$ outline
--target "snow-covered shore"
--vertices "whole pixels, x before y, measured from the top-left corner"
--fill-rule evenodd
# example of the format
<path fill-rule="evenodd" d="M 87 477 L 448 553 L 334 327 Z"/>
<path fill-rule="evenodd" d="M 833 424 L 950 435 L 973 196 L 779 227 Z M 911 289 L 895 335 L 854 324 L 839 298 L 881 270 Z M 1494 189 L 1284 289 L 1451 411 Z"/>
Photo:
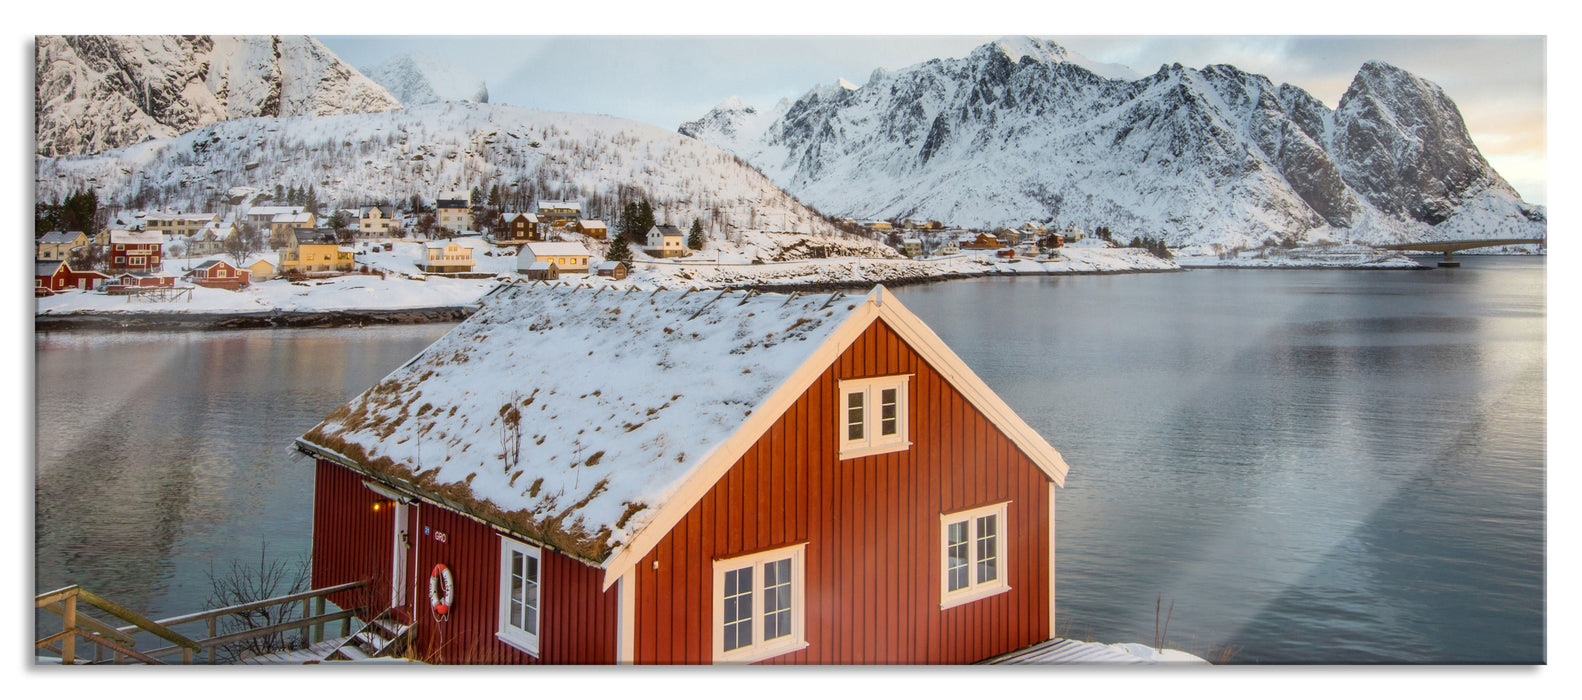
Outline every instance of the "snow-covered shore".
<path fill-rule="evenodd" d="M 494 250 L 478 239 L 457 239 L 474 248 L 475 271 L 487 276 L 465 279 L 422 275 L 414 265 L 419 243 L 397 243 L 390 252 L 359 252 L 355 258 L 359 269 L 366 266 L 375 273 L 293 282 L 279 279 L 260 282 L 238 291 L 193 287 L 189 299 L 165 302 L 71 290 L 36 300 L 36 318 L 57 326 L 79 319 L 200 315 L 214 317 L 213 327 L 228 327 L 219 321 L 228 315 L 277 318 L 298 314 L 320 315 L 333 324 L 336 312 L 369 312 L 399 319 L 395 312 L 471 306 L 501 282 L 517 279 L 515 254 Z M 843 257 L 754 264 L 741 254 L 708 252 L 678 261 L 638 260 L 628 278 L 618 281 L 593 275 L 566 274 L 561 281 L 599 286 L 794 289 L 854 287 L 918 283 L 984 275 L 1111 274 L 1180 270 L 1179 266 L 1136 249 L 1070 249 L 1055 260 L 998 259 L 981 252 L 924 260 Z M 167 261 L 166 271 L 177 272 L 201 259 Z M 250 325 L 287 325 L 277 322 Z"/>
<path fill-rule="evenodd" d="M 1425 265 L 1400 252 L 1387 251 L 1360 245 L 1337 245 L 1285 249 L 1275 248 L 1239 252 L 1230 256 L 1222 257 L 1197 247 L 1180 251 L 1175 259 L 1183 268 L 1293 269 L 1401 269 L 1405 270 L 1426 269 L 1432 266 Z"/>

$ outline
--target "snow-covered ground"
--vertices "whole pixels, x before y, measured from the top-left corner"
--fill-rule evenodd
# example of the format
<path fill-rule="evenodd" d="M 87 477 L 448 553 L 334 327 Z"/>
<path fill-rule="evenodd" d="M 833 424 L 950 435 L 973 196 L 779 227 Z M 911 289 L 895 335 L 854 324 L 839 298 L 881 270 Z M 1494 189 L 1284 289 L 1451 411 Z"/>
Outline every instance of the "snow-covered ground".
<path fill-rule="evenodd" d="M 1175 260 L 1184 267 L 1271 268 L 1313 268 L 1318 267 L 1380 269 L 1422 269 L 1428 267 L 1399 252 L 1387 251 L 1360 245 L 1337 245 L 1331 246 L 1284 249 L 1276 248 L 1238 252 L 1232 257 L 1222 258 L 1200 246 L 1184 249 L 1177 254 Z"/>
<path fill-rule="evenodd" d="M 379 311 L 466 305 L 474 302 L 500 282 L 518 278 L 515 253 L 477 238 L 457 238 L 456 242 L 474 249 L 475 272 L 491 275 L 476 280 L 423 275 L 415 264 L 423 243 L 406 241 L 394 242 L 390 252 L 373 252 L 374 243 L 354 244 L 357 268 L 367 267 L 374 273 L 296 282 L 278 279 L 259 282 L 239 291 L 193 287 L 190 299 L 163 302 L 74 290 L 36 300 L 38 315 L 85 313 L 236 313 L 368 310 Z M 715 288 L 733 286 L 864 285 L 983 274 L 1078 274 L 1176 270 L 1180 267 L 1137 249 L 1068 249 L 1055 260 L 999 259 L 984 251 L 923 260 L 843 257 L 751 264 L 766 248 L 734 248 L 717 251 L 706 250 L 688 259 L 661 261 L 638 256 L 629 278 L 618 281 L 591 275 L 568 274 L 561 277 L 563 282 L 615 286 Z M 166 260 L 166 271 L 179 273 L 212 257 Z"/>

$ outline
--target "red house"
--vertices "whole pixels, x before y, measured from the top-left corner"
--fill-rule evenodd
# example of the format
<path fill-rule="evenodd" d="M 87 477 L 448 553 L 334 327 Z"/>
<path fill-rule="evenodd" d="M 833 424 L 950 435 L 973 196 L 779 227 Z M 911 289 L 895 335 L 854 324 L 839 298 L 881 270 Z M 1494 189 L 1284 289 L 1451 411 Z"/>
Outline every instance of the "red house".
<path fill-rule="evenodd" d="M 173 273 L 125 272 L 111 276 L 105 290 L 109 294 L 129 294 L 139 289 L 166 288 L 174 287 L 177 277 Z"/>
<path fill-rule="evenodd" d="M 221 260 L 208 260 L 195 267 L 183 277 L 200 286 L 235 290 L 248 286 L 250 282 L 251 271 L 247 269 L 242 269 Z"/>
<path fill-rule="evenodd" d="M 50 293 L 72 289 L 89 290 L 108 277 L 102 273 L 93 270 L 81 271 L 74 270 L 63 260 L 36 260 L 35 290 L 46 290 Z"/>
<path fill-rule="evenodd" d="M 162 236 L 158 230 L 136 231 L 113 230 L 109 232 L 110 244 L 107 253 L 109 270 L 114 271 L 157 271 L 162 269 Z"/>
<path fill-rule="evenodd" d="M 503 289 L 472 317 L 296 441 L 300 450 L 316 458 L 313 586 L 370 579 L 374 584 L 335 603 L 381 611 L 415 631 L 411 657 L 445 663 L 838 664 L 974 662 L 1054 637 L 1054 492 L 1068 470 L 1059 453 L 1009 409 L 938 337 L 881 286 L 865 296 L 791 296 L 735 292 L 603 291 L 537 287 Z"/>

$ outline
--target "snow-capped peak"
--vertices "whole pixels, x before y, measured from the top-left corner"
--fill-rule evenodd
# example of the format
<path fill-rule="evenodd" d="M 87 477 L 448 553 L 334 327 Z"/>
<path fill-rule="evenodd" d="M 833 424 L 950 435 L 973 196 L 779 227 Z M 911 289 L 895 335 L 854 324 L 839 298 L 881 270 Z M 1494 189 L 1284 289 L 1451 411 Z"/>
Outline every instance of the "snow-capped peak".
<path fill-rule="evenodd" d="M 485 82 L 455 64 L 419 52 L 392 57 L 377 67 L 363 70 L 364 74 L 386 88 L 407 106 L 437 102 L 466 101 L 488 103 L 488 92 Z"/>
<path fill-rule="evenodd" d="M 860 87 L 848 81 L 843 77 L 839 77 L 837 83 L 840 87 L 849 90 L 856 90 Z"/>
<path fill-rule="evenodd" d="M 991 46 L 1000 50 L 1014 63 L 1019 63 L 1024 56 L 1030 56 L 1039 62 L 1054 63 L 1069 61 L 1067 49 L 1050 40 L 1027 36 L 1006 36 L 992 42 Z"/>

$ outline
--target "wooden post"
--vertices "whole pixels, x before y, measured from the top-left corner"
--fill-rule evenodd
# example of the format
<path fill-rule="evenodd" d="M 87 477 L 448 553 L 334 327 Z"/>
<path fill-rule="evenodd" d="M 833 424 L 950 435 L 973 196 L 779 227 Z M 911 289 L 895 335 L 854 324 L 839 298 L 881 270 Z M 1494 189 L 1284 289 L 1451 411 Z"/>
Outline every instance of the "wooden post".
<path fill-rule="evenodd" d="M 313 626 L 311 643 L 318 643 L 323 641 L 323 633 L 324 627 L 323 622 Z M 314 599 L 314 605 L 313 616 L 319 616 L 324 614 L 325 600 L 325 596 L 319 596 Z"/>
<path fill-rule="evenodd" d="M 207 618 L 208 636 L 211 639 L 217 637 L 217 622 L 218 616 L 211 616 Z M 209 646 L 207 650 L 208 663 L 211 665 L 217 664 L 217 660 L 218 646 Z"/>
<path fill-rule="evenodd" d="M 75 593 L 64 600 L 65 610 L 63 616 L 64 630 L 69 633 L 62 639 L 62 665 L 71 665 L 75 663 L 75 635 L 77 609 L 76 608 L 77 599 Z"/>

